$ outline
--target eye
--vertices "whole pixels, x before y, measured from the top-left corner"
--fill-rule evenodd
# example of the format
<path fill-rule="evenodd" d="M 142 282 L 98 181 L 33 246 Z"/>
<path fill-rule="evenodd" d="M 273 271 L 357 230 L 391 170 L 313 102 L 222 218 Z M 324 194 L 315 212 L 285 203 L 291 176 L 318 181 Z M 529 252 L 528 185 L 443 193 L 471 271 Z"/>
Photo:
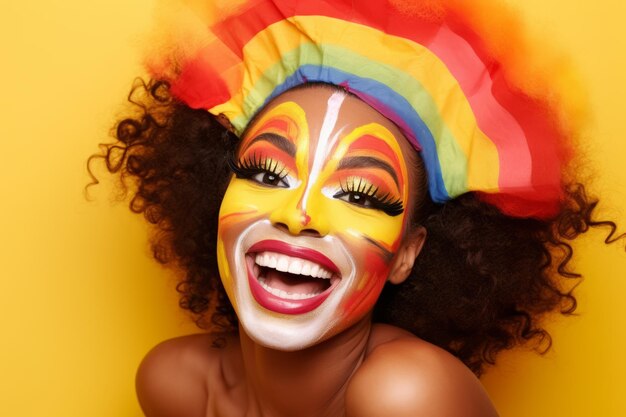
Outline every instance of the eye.
<path fill-rule="evenodd" d="M 333 195 L 334 198 L 344 201 L 359 207 L 374 209 L 379 210 L 391 216 L 396 216 L 404 212 L 402 201 L 399 199 L 394 199 L 389 194 L 379 195 L 378 188 L 373 185 L 368 183 L 362 179 L 356 179 L 351 181 L 341 184 L 341 190 Z"/>
<path fill-rule="evenodd" d="M 334 198 L 341 200 L 346 201 L 352 204 L 363 207 L 369 207 L 373 206 L 373 198 L 370 196 L 362 193 L 356 192 L 341 192 L 334 195 Z"/>
<path fill-rule="evenodd" d="M 249 180 L 268 187 L 289 188 L 292 182 L 291 178 L 288 174 L 287 170 L 276 161 L 274 161 L 269 158 L 259 158 L 256 154 L 249 158 L 237 161 L 229 160 L 229 165 L 236 177 Z"/>
<path fill-rule="evenodd" d="M 283 178 L 278 174 L 267 171 L 263 171 L 265 172 L 260 172 L 251 176 L 250 179 L 261 184 L 278 187 L 285 188 L 289 188 L 289 183 L 286 174 Z"/>

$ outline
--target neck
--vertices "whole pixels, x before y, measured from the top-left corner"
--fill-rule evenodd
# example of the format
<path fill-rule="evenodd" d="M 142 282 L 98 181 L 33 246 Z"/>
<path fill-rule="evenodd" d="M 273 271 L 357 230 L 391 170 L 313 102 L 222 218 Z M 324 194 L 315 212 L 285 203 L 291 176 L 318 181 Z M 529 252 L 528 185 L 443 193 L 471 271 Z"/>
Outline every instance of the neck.
<path fill-rule="evenodd" d="M 247 383 L 249 388 L 250 405 L 258 410 L 258 415 L 275 417 L 284 416 L 330 416 L 343 415 L 345 410 L 344 403 L 345 390 L 350 379 L 365 357 L 371 329 L 371 318 L 368 316 L 350 328 L 331 338 L 312 347 L 292 352 L 279 351 L 261 346 L 248 337 L 240 327 L 240 339 Z"/>

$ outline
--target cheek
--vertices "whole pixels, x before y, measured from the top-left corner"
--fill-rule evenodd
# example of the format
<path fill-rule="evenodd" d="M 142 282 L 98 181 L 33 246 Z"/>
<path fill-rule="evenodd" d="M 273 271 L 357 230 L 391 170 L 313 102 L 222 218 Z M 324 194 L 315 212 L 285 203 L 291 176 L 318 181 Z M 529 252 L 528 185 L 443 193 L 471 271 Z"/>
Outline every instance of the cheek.
<path fill-rule="evenodd" d="M 252 185 L 249 181 L 240 179 L 233 177 L 226 191 L 220 207 L 219 222 L 220 229 L 229 227 L 237 223 L 241 220 L 241 216 L 254 213 L 263 213 L 272 208 L 270 206 L 271 200 L 267 198 L 263 198 L 266 193 L 257 189 L 262 187 Z"/>
<path fill-rule="evenodd" d="M 226 292 L 231 303 L 237 312 L 236 298 L 234 297 L 233 284 L 233 280 L 231 275 L 230 268 L 227 254 L 225 249 L 225 245 L 222 239 L 218 237 L 217 252 L 217 257 L 219 274 L 223 285 Z"/>
<path fill-rule="evenodd" d="M 323 215 L 328 219 L 331 233 L 341 234 L 349 236 L 358 241 L 366 239 L 385 250 L 389 252 L 395 252 L 399 247 L 404 227 L 404 223 L 405 213 L 395 216 L 390 216 L 382 211 L 358 207 L 337 199 L 325 197 L 324 211 Z"/>
<path fill-rule="evenodd" d="M 404 213 L 397 216 L 390 216 L 380 211 L 355 207 L 342 201 L 328 199 L 326 205 L 325 215 L 330 219 L 330 232 L 339 236 L 346 246 L 353 259 L 356 269 L 355 281 L 340 307 L 340 316 L 347 322 L 353 322 L 360 319 L 373 308 L 387 279 L 390 269 L 393 256 L 399 248 L 404 227 Z"/>
<path fill-rule="evenodd" d="M 286 204 L 294 190 L 287 190 L 262 187 L 251 182 L 233 177 L 226 191 L 220 208 L 218 230 L 218 260 L 222 265 L 227 261 L 232 264 L 232 254 L 239 238 L 248 226 L 262 219 L 268 219 L 273 212 Z"/>
<path fill-rule="evenodd" d="M 250 181 L 233 177 L 227 189 L 220 207 L 218 237 L 226 241 L 236 237 L 248 226 L 256 220 L 260 218 L 267 217 L 282 204 L 285 197 L 288 192 L 276 189 L 272 189 L 256 185 Z"/>
<path fill-rule="evenodd" d="M 233 177 L 227 189 L 221 204 L 218 223 L 218 245 L 217 249 L 218 263 L 220 274 L 225 286 L 231 278 L 229 264 L 233 264 L 233 254 L 239 237 L 246 228 L 264 215 L 265 211 L 263 204 L 251 199 L 249 188 L 240 180 Z"/>
<path fill-rule="evenodd" d="M 382 253 L 380 249 L 370 244 L 362 244 L 357 250 L 357 258 L 355 261 L 357 272 L 356 280 L 353 288 L 348 294 L 341 307 L 341 315 L 347 320 L 351 322 L 359 319 L 371 310 L 375 304 L 386 281 L 390 268 L 391 261 L 386 254 Z"/>

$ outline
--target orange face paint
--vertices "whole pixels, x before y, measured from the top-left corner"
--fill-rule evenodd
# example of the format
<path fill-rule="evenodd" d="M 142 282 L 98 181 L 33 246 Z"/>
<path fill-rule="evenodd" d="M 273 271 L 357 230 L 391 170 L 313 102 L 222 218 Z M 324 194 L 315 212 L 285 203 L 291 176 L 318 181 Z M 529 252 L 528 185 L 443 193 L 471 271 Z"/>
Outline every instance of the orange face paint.
<path fill-rule="evenodd" d="M 268 105 L 244 136 L 234 163 L 235 174 L 224 197 L 220 213 L 218 257 L 223 283 L 245 330 L 260 343 L 282 349 L 297 349 L 312 345 L 341 331 L 361 319 L 372 309 L 387 278 L 393 257 L 400 245 L 405 228 L 406 208 L 410 206 L 407 169 L 403 152 L 412 150 L 394 125 L 356 97 L 324 88 L 288 91 Z"/>
<path fill-rule="evenodd" d="M 398 191 L 401 192 L 405 181 L 404 175 L 406 174 L 403 169 L 397 153 L 383 140 L 373 135 L 366 134 L 354 141 L 350 146 L 347 153 L 346 157 L 365 157 L 377 160 L 379 164 L 386 165 L 392 173 L 390 175 L 395 176 Z"/>

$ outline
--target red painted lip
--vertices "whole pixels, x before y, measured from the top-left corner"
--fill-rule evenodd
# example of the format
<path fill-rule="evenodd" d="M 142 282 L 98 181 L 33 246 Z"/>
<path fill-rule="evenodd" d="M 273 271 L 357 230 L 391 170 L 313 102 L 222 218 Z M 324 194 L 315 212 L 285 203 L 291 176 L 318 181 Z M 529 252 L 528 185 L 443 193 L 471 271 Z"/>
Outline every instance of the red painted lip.
<path fill-rule="evenodd" d="M 278 313 L 295 315 L 296 314 L 303 314 L 312 311 L 325 301 L 336 285 L 333 285 L 320 294 L 311 298 L 298 300 L 294 300 L 282 298 L 270 293 L 263 288 L 258 281 L 252 270 L 252 266 L 248 262 L 247 269 L 249 287 L 254 299 L 263 307 L 267 309 Z"/>
<path fill-rule="evenodd" d="M 319 295 L 307 299 L 295 300 L 282 298 L 268 292 L 261 286 L 253 272 L 254 261 L 253 257 L 247 256 L 247 263 L 246 263 L 249 286 L 251 292 L 255 300 L 263 307 L 271 311 L 284 314 L 303 314 L 312 311 L 324 302 L 336 286 L 336 282 Z M 306 260 L 316 263 L 335 274 L 339 275 L 339 268 L 327 257 L 321 253 L 312 249 L 302 247 L 289 244 L 276 240 L 264 240 L 254 244 L 248 251 L 246 255 L 267 251 L 283 254 L 289 256 Z"/>
<path fill-rule="evenodd" d="M 306 260 L 317 263 L 334 274 L 339 274 L 339 268 L 327 257 L 318 251 L 308 248 L 293 245 L 277 240 L 264 240 L 254 244 L 248 251 L 248 254 L 269 251 L 283 254 L 289 256 Z"/>

